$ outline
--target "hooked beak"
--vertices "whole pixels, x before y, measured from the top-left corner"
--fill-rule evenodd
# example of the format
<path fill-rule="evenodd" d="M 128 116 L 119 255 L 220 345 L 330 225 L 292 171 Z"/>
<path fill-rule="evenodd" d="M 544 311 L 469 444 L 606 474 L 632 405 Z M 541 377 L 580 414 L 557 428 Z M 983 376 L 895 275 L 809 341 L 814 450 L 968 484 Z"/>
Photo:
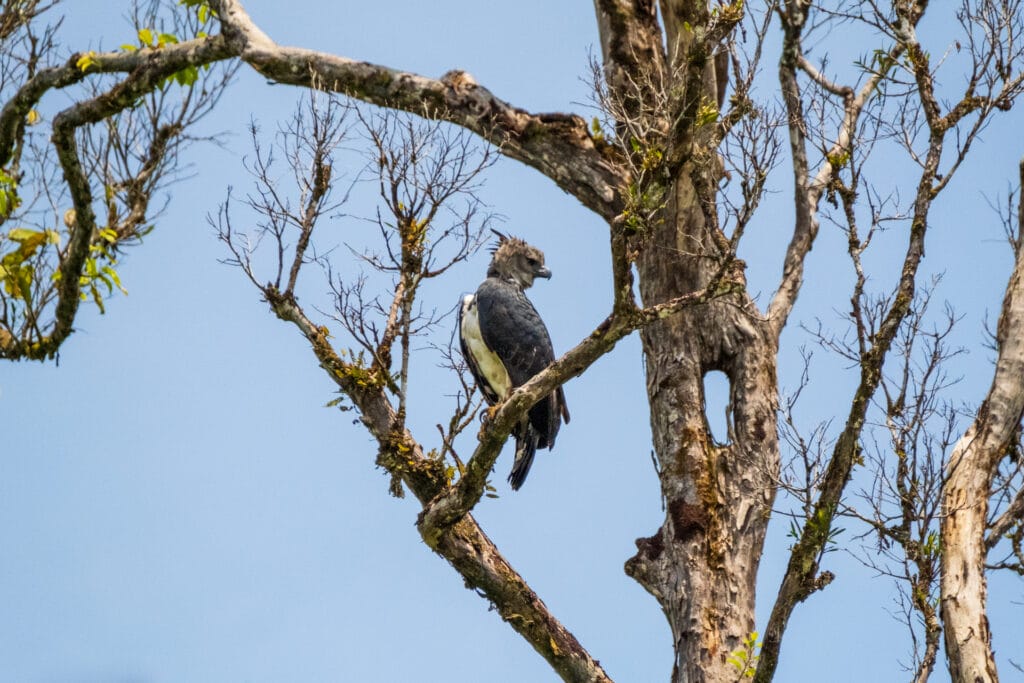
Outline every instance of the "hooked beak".
<path fill-rule="evenodd" d="M 535 277 L 539 277 L 547 279 L 551 279 L 552 275 L 551 271 L 545 266 L 540 266 L 535 272 Z"/>

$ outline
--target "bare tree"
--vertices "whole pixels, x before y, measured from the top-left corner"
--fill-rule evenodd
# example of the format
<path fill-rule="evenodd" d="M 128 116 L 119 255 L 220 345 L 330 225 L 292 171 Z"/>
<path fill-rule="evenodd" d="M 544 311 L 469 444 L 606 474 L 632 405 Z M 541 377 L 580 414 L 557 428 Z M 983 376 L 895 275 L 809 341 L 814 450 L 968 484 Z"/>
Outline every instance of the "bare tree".
<path fill-rule="evenodd" d="M 601 50 L 591 67 L 599 116 L 529 112 L 500 100 L 463 70 L 433 79 L 337 55 L 277 44 L 252 21 L 239 0 L 184 0 L 169 31 L 156 30 L 157 5 L 138 12 L 139 48 L 76 54 L 62 64 L 43 64 L 52 51 L 39 2 L 7 2 L 0 26 L 6 52 L 0 132 L 4 218 L 38 216 L 34 227 L 10 230 L 1 243 L 0 355 L 9 359 L 53 357 L 72 331 L 78 302 L 118 286 L 114 255 L 140 238 L 152 217 L 151 198 L 175 169 L 185 130 L 215 104 L 234 66 L 246 64 L 270 80 L 308 88 L 310 98 L 267 147 L 254 123 L 253 190 L 237 203 L 232 192 L 211 220 L 238 265 L 280 319 L 295 325 L 378 445 L 377 462 L 392 475 L 391 492 L 411 491 L 421 504 L 417 527 L 425 544 L 442 557 L 567 681 L 609 681 L 600 664 L 554 616 L 486 536 L 470 512 L 489 490 L 489 474 L 510 430 L 535 401 L 586 370 L 626 335 L 638 332 L 643 345 L 655 456 L 666 519 L 640 540 L 625 570 L 658 601 L 668 620 L 674 645 L 673 681 L 772 680 L 792 612 L 834 578 L 824 566 L 843 517 L 877 540 L 862 547 L 865 561 L 898 580 L 914 647 L 913 678 L 927 681 L 943 647 L 954 681 L 997 680 L 986 611 L 986 572 L 1022 566 L 1021 419 L 1024 409 L 1024 286 L 1019 215 L 1006 218 L 1015 262 L 992 341 L 996 356 L 990 391 L 973 410 L 964 410 L 946 370 L 954 312 L 934 317 L 921 265 L 935 200 L 948 188 L 986 124 L 1013 107 L 1024 86 L 1024 11 L 1019 0 L 965 0 L 954 8 L 907 0 L 817 6 L 805 0 L 768 0 L 764 3 L 594 0 Z M 535 168 L 607 222 L 613 292 L 606 317 L 575 347 L 488 412 L 471 454 L 457 454 L 454 438 L 472 424 L 478 408 L 456 352 L 441 342 L 439 359 L 459 374 L 460 393 L 435 450 L 409 428 L 407 400 L 415 338 L 435 341 L 445 312 L 423 307 L 420 287 L 476 252 L 489 221 L 476 195 L 481 175 L 498 152 Z M 834 304 L 848 311 L 848 330 L 811 330 L 821 347 L 858 369 L 852 396 L 834 397 L 833 420 L 806 431 L 793 408 L 808 378 L 789 396 L 779 390 L 779 343 L 804 284 L 805 268 L 823 219 L 844 231 L 853 284 Z M 778 281 L 764 306 L 748 289 L 739 249 L 784 154 L 792 171 L 793 220 Z M 789 516 L 793 546 L 767 625 L 755 625 L 756 576 L 772 514 Z M 318 228 L 365 179 L 377 189 L 376 242 L 342 245 Z M 708 425 L 703 379 L 716 370 L 729 378 L 727 441 L 716 442 Z M 50 147 L 32 132 L 37 102 L 52 89 L 82 87 L 80 100 L 53 119 Z M 960 26 L 953 46 L 924 44 L 917 31 L 926 14 L 950 13 Z M 323 313 L 298 296 L 310 266 L 333 296 L 333 311 Z M 827 39 L 841 30 L 864 42 L 849 66 L 836 69 Z M 871 258 L 883 232 L 901 254 L 892 273 L 878 272 Z M 880 152 L 899 155 L 914 177 L 895 188 Z M 781 35 L 776 85 L 762 75 L 769 43 Z M 858 495 L 848 489 L 856 466 L 870 462 L 871 479 Z M 370 149 L 368 162 L 341 163 L 351 144 Z M 280 183 L 276 171 L 283 162 L 293 182 Z"/>

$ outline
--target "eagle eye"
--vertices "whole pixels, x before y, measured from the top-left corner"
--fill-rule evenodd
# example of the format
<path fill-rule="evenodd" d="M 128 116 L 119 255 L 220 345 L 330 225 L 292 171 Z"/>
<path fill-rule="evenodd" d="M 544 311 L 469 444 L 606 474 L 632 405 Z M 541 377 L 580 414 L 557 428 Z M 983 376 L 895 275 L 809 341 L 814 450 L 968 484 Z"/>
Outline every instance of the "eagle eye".
<path fill-rule="evenodd" d="M 527 256 L 527 261 L 530 266 L 535 266 L 539 265 L 539 260 L 535 257 L 529 256 L 528 258 Z"/>

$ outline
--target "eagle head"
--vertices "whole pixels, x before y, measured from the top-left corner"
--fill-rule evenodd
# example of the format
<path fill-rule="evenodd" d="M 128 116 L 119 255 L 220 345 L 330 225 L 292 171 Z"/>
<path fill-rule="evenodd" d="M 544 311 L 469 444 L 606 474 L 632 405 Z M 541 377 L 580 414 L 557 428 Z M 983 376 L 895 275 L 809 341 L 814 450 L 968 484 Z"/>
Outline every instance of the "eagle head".
<path fill-rule="evenodd" d="M 513 282 L 523 289 L 529 288 L 536 277 L 549 279 L 552 273 L 544 264 L 544 255 L 542 251 L 518 238 L 507 236 L 497 231 L 493 231 L 498 237 L 498 244 L 493 250 L 493 257 L 487 273 L 488 277 L 494 277 Z"/>

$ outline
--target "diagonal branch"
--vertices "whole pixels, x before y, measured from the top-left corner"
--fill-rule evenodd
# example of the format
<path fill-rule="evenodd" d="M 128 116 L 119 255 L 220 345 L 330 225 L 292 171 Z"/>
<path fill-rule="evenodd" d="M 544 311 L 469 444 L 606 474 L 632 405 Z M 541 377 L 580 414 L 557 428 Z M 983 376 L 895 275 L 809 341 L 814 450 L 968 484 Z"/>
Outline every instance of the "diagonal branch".
<path fill-rule="evenodd" d="M 985 540 L 985 546 L 987 551 L 991 550 L 1001 541 L 1003 537 L 1015 524 L 1019 524 L 1024 518 L 1024 486 L 1016 492 L 1013 499 L 1003 512 L 990 524 L 988 535 Z"/>
<path fill-rule="evenodd" d="M 535 403 L 571 378 L 580 375 L 596 361 L 611 350 L 619 340 L 651 322 L 668 317 L 687 307 L 700 305 L 742 289 L 734 280 L 737 274 L 728 262 L 703 289 L 640 310 L 620 306 L 586 338 L 575 347 L 514 391 L 506 401 L 491 410 L 491 417 L 480 433 L 478 446 L 466 465 L 465 472 L 456 484 L 426 506 L 418 521 L 421 534 L 431 547 L 472 509 L 483 495 L 487 478 L 512 428 Z"/>
<path fill-rule="evenodd" d="M 787 3 L 793 6 L 784 15 L 784 45 L 779 67 L 780 85 L 788 116 L 794 177 L 795 224 L 792 237 L 783 262 L 783 272 L 779 286 L 768 308 L 767 317 L 776 337 L 780 335 L 794 306 L 803 282 L 804 264 L 818 233 L 818 204 L 836 168 L 833 160 L 848 158 L 852 151 L 853 138 L 862 111 L 885 77 L 883 68 L 871 75 L 855 95 L 852 88 L 832 83 L 804 57 L 800 41 L 809 5 L 798 3 Z M 803 99 L 797 75 L 798 69 L 803 71 L 825 90 L 844 99 L 844 112 L 836 137 L 816 173 L 812 178 L 807 151 L 806 119 L 803 112 Z M 894 60 L 901 52 L 898 46 L 890 49 L 886 60 Z"/>
<path fill-rule="evenodd" d="M 509 564 L 471 516 L 465 515 L 441 536 L 424 540 L 460 573 L 468 588 L 480 591 L 494 606 L 502 618 L 541 654 L 566 682 L 610 683 L 611 679 L 575 638 L 550 612 L 545 604 Z M 382 386 L 375 386 L 351 371 L 353 367 L 337 355 L 328 341 L 325 329 L 316 326 L 305 314 L 293 297 L 268 287 L 263 292 L 274 313 L 280 318 L 295 325 L 307 340 L 325 371 L 352 400 L 360 412 L 362 421 L 380 445 L 382 463 L 387 467 L 389 458 L 404 463 L 396 469 L 405 484 L 424 505 L 444 491 L 446 479 L 438 462 L 425 456 L 421 447 L 400 421 Z"/>
<path fill-rule="evenodd" d="M 502 149 L 503 154 L 534 167 L 599 215 L 609 220 L 621 211 L 621 201 L 618 196 L 622 171 L 595 146 L 584 119 L 576 115 L 557 113 L 534 114 L 515 107 L 495 96 L 463 71 L 450 71 L 438 80 L 381 66 L 302 48 L 279 46 L 255 25 L 238 0 L 216 0 L 215 4 L 222 22 L 224 34 L 243 60 L 263 75 L 278 82 L 335 91 L 374 104 L 439 118 L 468 129 Z"/>
<path fill-rule="evenodd" d="M 78 65 L 81 53 L 73 54 L 65 64 L 41 70 L 18 89 L 0 111 L 0 166 L 6 165 L 19 138 L 28 114 L 48 91 L 67 87 L 98 73 L 126 73 L 131 75 L 126 81 L 106 94 L 94 99 L 91 104 L 82 103 L 82 110 L 92 123 L 104 116 L 129 108 L 143 95 L 155 89 L 163 79 L 187 67 L 210 64 L 234 56 L 229 46 L 222 36 L 211 36 L 167 45 L 157 49 L 145 48 L 135 51 L 99 53 L 91 56 L 91 62 L 85 69 Z"/>
<path fill-rule="evenodd" d="M 821 492 L 791 554 L 767 627 L 754 682 L 761 683 L 771 681 L 777 665 L 783 635 L 791 615 L 797 604 L 825 586 L 832 579 L 828 571 L 818 576 L 819 563 L 830 534 L 832 522 L 853 469 L 860 455 L 860 438 L 869 404 L 881 380 L 881 370 L 891 345 L 910 309 L 916 286 L 916 276 L 922 258 L 929 211 L 933 197 L 932 187 L 943 148 L 943 135 L 935 134 L 931 139 L 925 165 L 918 184 L 908 242 L 897 287 L 890 306 L 877 330 L 870 338 L 870 345 L 862 352 L 860 362 L 860 378 L 843 431 L 837 438 L 827 469 L 819 487 Z"/>
<path fill-rule="evenodd" d="M 915 29 L 928 3 L 910 2 L 895 4 L 898 22 L 893 25 L 895 43 L 877 69 L 884 74 L 899 55 L 905 55 L 915 78 L 916 92 L 928 126 L 928 147 L 914 199 L 909 240 L 896 291 L 877 331 L 869 339 L 861 326 L 857 332 L 863 341 L 860 353 L 861 379 L 855 392 L 847 422 L 838 439 L 820 488 L 821 493 L 793 551 L 767 628 L 755 681 L 768 682 L 774 674 L 783 634 L 794 607 L 824 585 L 828 573 L 816 576 L 834 517 L 860 451 L 859 442 L 867 407 L 879 384 L 882 367 L 891 344 L 910 309 L 915 290 L 916 273 L 924 252 L 924 240 L 930 207 L 937 193 L 946 186 L 938 171 L 947 135 L 957 119 L 942 115 L 927 57 L 916 38 Z M 956 454 L 943 495 L 947 516 L 943 519 L 942 590 L 946 645 L 954 680 L 996 680 L 984 612 L 983 544 L 989 486 L 993 474 L 980 465 L 964 467 L 957 461 L 993 457 L 991 450 L 982 450 L 985 456 L 961 457 Z M 790 98 L 797 95 L 795 69 L 800 62 L 799 36 L 808 5 L 793 0 L 783 18 L 786 35 L 780 77 L 791 114 L 791 132 L 794 139 L 803 138 L 801 110 L 791 107 Z M 797 175 L 798 224 L 798 229 L 786 258 L 794 257 L 790 293 L 781 288 L 769 311 L 789 314 L 799 285 L 800 271 L 816 227 L 811 205 L 803 204 L 800 182 L 807 170 Z M 1020 352 L 1024 363 L 1024 344 L 1018 327 L 1009 348 L 1009 356 Z M 1013 403 L 1002 407 L 1001 419 L 1015 412 L 1014 428 L 1022 415 Z M 971 429 L 958 447 L 967 451 L 979 437 Z M 989 427 L 988 402 L 979 411 L 979 424 Z M 1013 305 L 1011 293 L 1016 281 L 1012 279 L 1004 306 L 1004 318 Z M 1003 383 L 1016 387 L 1024 383 L 1024 373 L 1018 366 L 1016 380 Z M 950 629 L 946 610 L 961 622 L 955 633 Z M 980 449 L 994 449 L 995 443 L 977 444 Z M 806 168 L 806 156 L 793 162 Z M 785 319 L 774 321 L 780 332 Z M 794 144 L 794 156 L 804 149 Z M 1000 322 L 1000 329 L 1014 324 Z M 804 245 L 797 242 L 803 231 Z M 959 602 L 961 590 L 967 597 Z"/>

